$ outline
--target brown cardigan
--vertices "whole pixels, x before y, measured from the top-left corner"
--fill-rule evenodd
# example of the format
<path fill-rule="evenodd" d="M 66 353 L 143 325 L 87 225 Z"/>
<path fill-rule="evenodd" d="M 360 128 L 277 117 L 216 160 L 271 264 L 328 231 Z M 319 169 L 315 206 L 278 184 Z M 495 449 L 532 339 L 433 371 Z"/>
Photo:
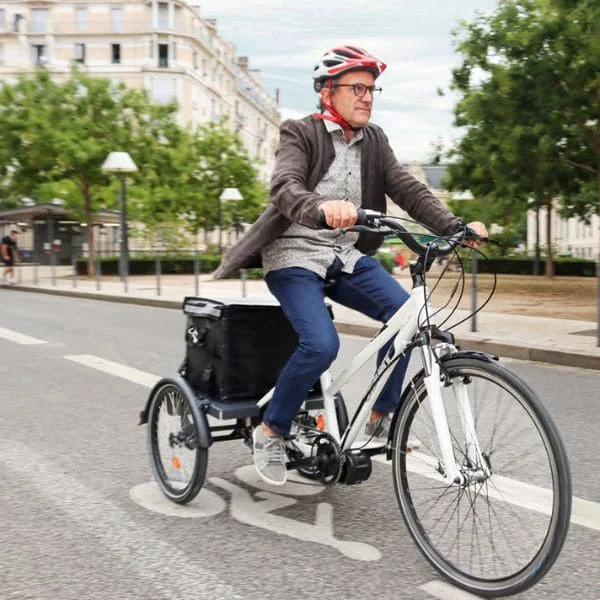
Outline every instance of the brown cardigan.
<path fill-rule="evenodd" d="M 227 277 L 240 268 L 260 267 L 261 263 L 261 249 L 286 231 L 292 221 L 313 228 L 319 228 L 319 215 L 318 206 L 326 199 L 313 191 L 327 172 L 335 156 L 331 138 L 322 120 L 309 116 L 299 120 L 288 120 L 282 123 L 280 129 L 280 144 L 276 154 L 276 164 L 270 190 L 271 203 L 236 245 L 227 252 L 213 276 L 218 279 Z M 462 222 L 446 209 L 427 188 L 399 164 L 382 129 L 375 125 L 369 124 L 363 128 L 361 168 L 362 186 L 362 207 L 384 212 L 386 208 L 386 194 L 413 218 L 438 234 L 454 232 Z M 368 256 L 374 254 L 383 241 L 383 235 L 371 233 L 361 233 L 355 247 Z"/>

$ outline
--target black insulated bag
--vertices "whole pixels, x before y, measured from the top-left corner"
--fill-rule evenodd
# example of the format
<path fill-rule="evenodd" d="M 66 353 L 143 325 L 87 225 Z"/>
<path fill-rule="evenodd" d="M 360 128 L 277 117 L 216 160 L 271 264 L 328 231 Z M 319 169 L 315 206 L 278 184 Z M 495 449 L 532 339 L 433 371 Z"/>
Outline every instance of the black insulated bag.
<path fill-rule="evenodd" d="M 194 388 L 212 398 L 228 401 L 258 399 L 273 387 L 279 373 L 297 347 L 299 338 L 275 299 L 234 299 L 220 301 L 196 297 L 185 297 L 182 309 L 187 317 L 186 335 L 186 359 L 179 371 Z"/>

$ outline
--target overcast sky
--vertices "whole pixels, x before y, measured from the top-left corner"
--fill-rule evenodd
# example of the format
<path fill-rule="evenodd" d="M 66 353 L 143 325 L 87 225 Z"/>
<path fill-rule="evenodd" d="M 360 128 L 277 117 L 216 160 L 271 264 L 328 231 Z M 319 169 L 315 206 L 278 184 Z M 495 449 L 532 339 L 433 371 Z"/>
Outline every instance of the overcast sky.
<path fill-rule="evenodd" d="M 495 9 L 497 0 L 200 0 L 189 4 L 199 4 L 203 18 L 217 18 L 219 35 L 225 40 L 234 42 L 237 54 L 250 56 L 250 68 L 259 69 L 264 87 L 273 95 L 276 88 L 280 89 L 282 118 L 297 118 L 315 111 L 316 94 L 312 90 L 312 69 L 319 57 L 331 47 L 342 44 L 355 44 L 363 47 L 387 63 L 388 68 L 378 81 L 384 91 L 376 101 L 372 120 L 384 128 L 399 159 L 403 161 L 424 161 L 431 155 L 433 143 L 439 138 L 447 143 L 461 134 L 452 127 L 452 110 L 457 98 L 451 94 L 441 98 L 437 93 L 438 88 L 447 89 L 451 78 L 451 69 L 459 63 L 459 55 L 454 52 L 452 32 L 462 19 L 471 20 L 477 11 L 489 13 Z"/>

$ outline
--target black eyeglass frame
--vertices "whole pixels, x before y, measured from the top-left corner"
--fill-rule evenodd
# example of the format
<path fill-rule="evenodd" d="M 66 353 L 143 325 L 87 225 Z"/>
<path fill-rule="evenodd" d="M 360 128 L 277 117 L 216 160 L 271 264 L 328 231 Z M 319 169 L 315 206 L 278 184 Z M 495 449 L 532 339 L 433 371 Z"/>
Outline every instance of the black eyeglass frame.
<path fill-rule="evenodd" d="M 369 91 L 373 99 L 375 97 L 375 93 L 379 94 L 382 92 L 382 88 L 374 85 L 370 86 L 362 83 L 355 83 L 351 84 L 334 84 L 331 88 L 347 87 L 351 87 L 353 92 L 356 97 L 360 98 L 364 97 L 367 91 Z M 359 93 L 360 88 L 365 90 L 361 93 Z"/>

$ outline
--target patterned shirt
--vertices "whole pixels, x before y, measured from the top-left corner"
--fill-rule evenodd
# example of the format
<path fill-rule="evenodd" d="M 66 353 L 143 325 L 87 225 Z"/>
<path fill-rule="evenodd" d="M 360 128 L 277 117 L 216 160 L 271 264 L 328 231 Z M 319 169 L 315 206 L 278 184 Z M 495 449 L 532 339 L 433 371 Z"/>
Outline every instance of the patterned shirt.
<path fill-rule="evenodd" d="M 262 259 L 264 273 L 274 270 L 290 267 L 301 267 L 312 271 L 324 278 L 327 270 L 337 257 L 341 260 L 344 272 L 351 273 L 363 254 L 354 247 L 359 235 L 353 232 L 343 234 L 340 230 L 314 229 L 293 222 L 282 235 L 262 249 Z M 316 187 L 314 191 L 325 199 L 343 199 L 352 202 L 357 208 L 361 206 L 361 153 L 363 132 L 359 131 L 349 142 L 344 139 L 342 128 L 337 124 L 325 119 L 324 124 L 331 136 L 335 152 L 335 157 L 328 171 Z"/>

